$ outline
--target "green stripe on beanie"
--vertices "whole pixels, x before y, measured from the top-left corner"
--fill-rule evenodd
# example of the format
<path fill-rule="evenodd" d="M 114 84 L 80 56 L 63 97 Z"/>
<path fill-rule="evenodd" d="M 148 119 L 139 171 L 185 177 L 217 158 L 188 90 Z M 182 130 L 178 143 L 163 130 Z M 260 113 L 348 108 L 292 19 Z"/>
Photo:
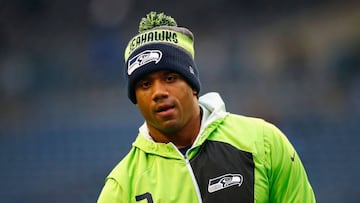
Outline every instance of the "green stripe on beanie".
<path fill-rule="evenodd" d="M 188 36 L 182 33 L 175 31 L 174 31 L 167 29 L 152 29 L 154 30 L 149 30 L 141 33 L 132 38 L 129 42 L 128 45 L 125 50 L 125 54 L 124 56 L 125 62 L 133 52 L 134 51 L 138 48 L 144 45 L 146 45 L 152 43 L 165 43 L 180 47 L 184 49 L 190 54 L 193 59 L 194 57 L 194 43 L 192 39 Z"/>

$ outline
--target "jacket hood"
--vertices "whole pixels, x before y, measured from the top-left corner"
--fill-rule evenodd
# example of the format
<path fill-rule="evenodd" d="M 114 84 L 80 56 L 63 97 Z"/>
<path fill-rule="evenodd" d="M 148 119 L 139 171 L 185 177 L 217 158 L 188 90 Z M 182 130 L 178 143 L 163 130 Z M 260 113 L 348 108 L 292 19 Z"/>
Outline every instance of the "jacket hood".
<path fill-rule="evenodd" d="M 202 130 L 208 126 L 209 124 L 218 119 L 221 118 L 225 117 L 227 114 L 226 110 L 225 105 L 219 93 L 215 92 L 211 92 L 204 95 L 199 98 L 199 104 L 203 111 L 200 133 L 201 135 Z"/>

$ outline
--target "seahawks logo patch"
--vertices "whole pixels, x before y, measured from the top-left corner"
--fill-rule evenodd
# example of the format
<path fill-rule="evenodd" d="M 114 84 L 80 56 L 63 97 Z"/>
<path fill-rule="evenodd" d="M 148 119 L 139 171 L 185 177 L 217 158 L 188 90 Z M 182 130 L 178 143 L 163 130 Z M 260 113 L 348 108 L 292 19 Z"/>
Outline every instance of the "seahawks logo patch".
<path fill-rule="evenodd" d="M 162 57 L 162 52 L 159 50 L 146 50 L 133 57 L 128 61 L 128 69 L 127 71 L 128 75 L 131 75 L 134 71 L 143 66 L 151 62 L 155 62 L 156 65 L 161 59 Z"/>

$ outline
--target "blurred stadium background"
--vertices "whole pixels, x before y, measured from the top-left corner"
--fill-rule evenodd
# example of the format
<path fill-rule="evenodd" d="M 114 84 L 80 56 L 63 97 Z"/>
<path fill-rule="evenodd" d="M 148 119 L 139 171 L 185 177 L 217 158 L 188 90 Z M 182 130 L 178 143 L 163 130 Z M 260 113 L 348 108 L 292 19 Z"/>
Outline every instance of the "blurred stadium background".
<path fill-rule="evenodd" d="M 294 144 L 301 156 L 319 202 L 360 202 L 359 188 L 357 184 L 360 180 L 360 136 L 360 3 L 356 1 L 324 0 L 276 1 L 260 1 L 211 0 L 202 2 L 185 0 L 180 1 L 100 0 L 0 0 L 0 203 L 40 202 L 95 202 L 102 187 L 104 179 L 111 169 L 128 151 L 142 121 L 140 114 L 127 98 L 124 90 L 123 67 L 123 50 L 127 42 L 136 32 L 140 18 L 151 10 L 162 11 L 174 17 L 180 25 L 190 28 L 195 35 L 196 57 L 202 83 L 202 94 L 211 91 L 220 91 L 230 112 L 265 118 L 279 126 Z"/>

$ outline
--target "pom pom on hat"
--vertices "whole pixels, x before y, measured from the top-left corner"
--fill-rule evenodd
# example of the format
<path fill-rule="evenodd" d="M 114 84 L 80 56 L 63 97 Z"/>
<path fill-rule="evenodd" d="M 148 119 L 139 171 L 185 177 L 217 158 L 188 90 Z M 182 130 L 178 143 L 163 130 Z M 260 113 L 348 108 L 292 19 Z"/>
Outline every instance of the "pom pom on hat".
<path fill-rule="evenodd" d="M 177 26 L 175 19 L 170 16 L 168 16 L 163 13 L 157 13 L 153 11 L 151 12 L 146 15 L 147 16 L 142 18 L 139 24 L 139 33 L 151 29 L 155 27 L 162 26 Z"/>

